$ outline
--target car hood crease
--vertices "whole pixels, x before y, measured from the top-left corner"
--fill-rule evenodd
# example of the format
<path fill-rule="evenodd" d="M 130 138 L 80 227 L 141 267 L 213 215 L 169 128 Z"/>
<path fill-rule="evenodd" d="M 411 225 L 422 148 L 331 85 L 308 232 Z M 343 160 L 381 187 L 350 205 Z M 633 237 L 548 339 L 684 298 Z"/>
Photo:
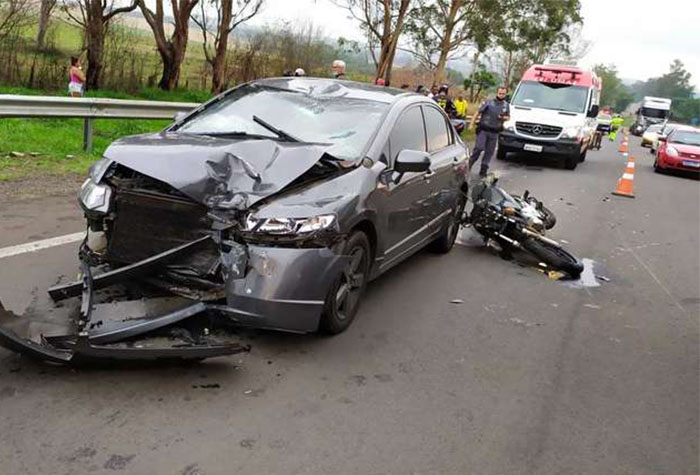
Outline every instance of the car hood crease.
<path fill-rule="evenodd" d="M 315 165 L 331 146 L 325 144 L 283 143 L 272 140 L 230 140 L 201 135 L 162 132 L 158 134 L 143 135 L 124 138 L 111 145 L 105 152 L 105 158 L 145 175 L 168 184 L 192 199 L 212 208 L 244 210 L 261 200 L 280 191 Z"/>

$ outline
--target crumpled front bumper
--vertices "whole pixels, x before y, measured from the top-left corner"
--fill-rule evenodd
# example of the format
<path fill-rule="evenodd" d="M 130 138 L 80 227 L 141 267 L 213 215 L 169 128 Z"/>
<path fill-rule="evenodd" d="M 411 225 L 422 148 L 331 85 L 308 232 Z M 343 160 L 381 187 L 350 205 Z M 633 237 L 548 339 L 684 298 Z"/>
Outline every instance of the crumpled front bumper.
<path fill-rule="evenodd" d="M 49 289 L 49 295 L 56 301 L 80 295 L 79 317 L 75 323 L 76 331 L 70 334 L 53 336 L 41 336 L 38 342 L 26 336 L 21 336 L 9 328 L 0 325 L 0 346 L 36 359 L 63 364 L 99 364 L 125 362 L 153 362 L 195 360 L 247 352 L 250 348 L 237 342 L 222 342 L 208 336 L 209 329 L 200 325 L 187 332 L 186 338 L 176 339 L 169 336 L 153 336 L 153 332 L 195 317 L 218 312 L 217 306 L 202 302 L 181 304 L 178 308 L 171 308 L 161 314 L 136 316 L 124 315 L 115 319 L 108 319 L 95 309 L 106 304 L 96 304 L 95 294 L 98 289 L 145 276 L 159 267 L 190 252 L 209 238 L 202 238 L 170 250 L 134 264 L 93 276 L 93 271 L 85 259 L 81 259 L 82 279 L 77 282 L 55 286 Z M 0 301 L 0 322 L 17 321 L 18 317 L 6 309 Z M 139 301 L 114 302 L 119 312 L 120 305 L 139 303 Z M 147 339 L 134 341 L 142 337 Z"/>
<path fill-rule="evenodd" d="M 240 253 L 247 261 L 245 267 L 246 271 L 230 276 L 226 283 L 227 313 L 240 324 L 254 327 L 306 333 L 317 331 L 326 296 L 331 286 L 349 262 L 349 257 L 336 254 L 330 248 L 288 248 L 247 245 L 247 255 Z"/>
<path fill-rule="evenodd" d="M 225 279 L 225 303 L 180 299 L 178 307 L 147 315 L 147 305 L 131 300 L 107 304 L 95 302 L 96 291 L 122 283 L 147 281 L 166 266 L 211 243 L 211 237 L 206 236 L 135 263 L 94 275 L 83 252 L 81 260 L 82 280 L 52 287 L 47 291 L 54 301 L 80 296 L 80 316 L 76 323 L 76 332 L 64 335 L 41 337 L 39 342 L 18 335 L 10 329 L 0 326 L 0 346 L 42 360 L 62 364 L 177 360 L 197 360 L 249 351 L 249 347 L 236 343 L 221 342 L 208 337 L 208 330 L 185 342 L 174 342 L 160 336 L 155 344 L 140 342 L 142 338 L 148 339 L 156 332 L 170 327 L 190 323 L 197 318 L 226 326 L 230 324 L 303 333 L 317 331 L 327 292 L 351 260 L 329 248 L 292 248 L 243 244 L 228 242 L 222 247 L 221 262 Z M 17 319 L 12 313 L 4 309 L 0 302 L 0 322 Z M 104 311 L 108 305 L 116 306 L 117 317 L 108 317 Z"/>

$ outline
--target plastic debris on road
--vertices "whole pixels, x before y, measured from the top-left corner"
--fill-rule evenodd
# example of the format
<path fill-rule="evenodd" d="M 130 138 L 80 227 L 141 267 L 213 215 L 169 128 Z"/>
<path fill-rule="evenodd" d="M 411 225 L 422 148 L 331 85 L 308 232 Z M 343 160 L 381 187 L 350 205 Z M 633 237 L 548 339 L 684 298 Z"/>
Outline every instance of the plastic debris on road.
<path fill-rule="evenodd" d="M 454 299 L 450 301 L 450 303 L 455 304 L 462 304 L 463 302 L 463 300 L 461 299 Z"/>

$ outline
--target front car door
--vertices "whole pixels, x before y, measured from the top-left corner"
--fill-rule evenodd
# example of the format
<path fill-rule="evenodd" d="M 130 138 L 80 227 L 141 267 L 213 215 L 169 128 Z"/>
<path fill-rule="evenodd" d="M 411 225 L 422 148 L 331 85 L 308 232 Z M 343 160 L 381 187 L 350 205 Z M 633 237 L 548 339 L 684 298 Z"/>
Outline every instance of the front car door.
<path fill-rule="evenodd" d="M 385 246 L 384 255 L 380 265 L 380 272 L 396 263 L 419 247 L 427 236 L 430 208 L 429 173 L 406 173 L 399 177 L 393 172 L 394 162 L 402 150 L 410 150 L 427 151 L 427 146 L 422 111 L 418 104 L 409 107 L 400 114 L 393 127 L 385 148 L 388 162 L 387 169 L 380 177 L 380 192 L 376 194 L 377 206 L 381 210 L 378 216 L 379 225 L 385 237 L 384 242 Z"/>
<path fill-rule="evenodd" d="M 454 136 L 452 127 L 443 111 L 432 105 L 422 105 L 426 129 L 428 151 L 431 155 L 431 169 L 432 175 L 428 181 L 430 197 L 430 232 L 435 233 L 441 230 L 455 208 L 466 168 L 467 155 L 466 150 Z"/>

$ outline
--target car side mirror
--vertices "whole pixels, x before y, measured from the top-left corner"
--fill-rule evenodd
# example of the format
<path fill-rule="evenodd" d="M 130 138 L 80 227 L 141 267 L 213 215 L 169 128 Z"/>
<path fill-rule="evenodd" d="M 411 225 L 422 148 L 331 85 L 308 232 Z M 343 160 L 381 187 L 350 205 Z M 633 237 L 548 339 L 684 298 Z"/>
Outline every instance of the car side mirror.
<path fill-rule="evenodd" d="M 427 152 L 412 150 L 402 150 L 396 158 L 394 166 L 394 170 L 398 173 L 402 174 L 408 172 L 426 172 L 430 170 L 431 163 L 429 154 Z"/>
<path fill-rule="evenodd" d="M 592 105 L 588 112 L 587 116 L 593 118 L 597 117 L 597 116 L 599 112 L 599 105 Z"/>
<path fill-rule="evenodd" d="M 188 115 L 188 112 L 180 111 L 174 114 L 174 120 L 175 122 L 179 122 L 185 117 Z"/>

